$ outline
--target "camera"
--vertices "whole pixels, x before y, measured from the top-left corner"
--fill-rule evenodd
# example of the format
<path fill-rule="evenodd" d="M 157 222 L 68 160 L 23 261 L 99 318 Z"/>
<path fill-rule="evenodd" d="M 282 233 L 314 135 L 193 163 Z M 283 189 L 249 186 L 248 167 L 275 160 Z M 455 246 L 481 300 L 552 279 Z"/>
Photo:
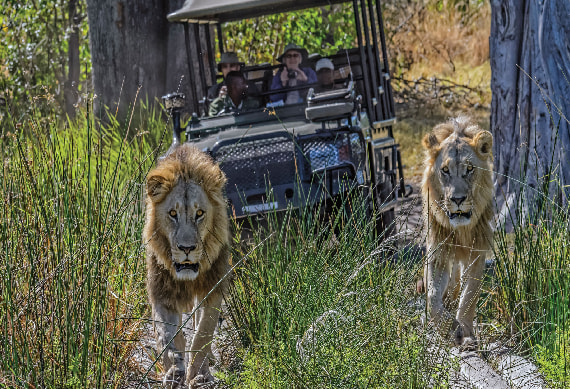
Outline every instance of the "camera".
<path fill-rule="evenodd" d="M 287 74 L 289 79 L 293 79 L 297 77 L 297 71 L 293 70 L 288 70 L 288 73 Z"/>

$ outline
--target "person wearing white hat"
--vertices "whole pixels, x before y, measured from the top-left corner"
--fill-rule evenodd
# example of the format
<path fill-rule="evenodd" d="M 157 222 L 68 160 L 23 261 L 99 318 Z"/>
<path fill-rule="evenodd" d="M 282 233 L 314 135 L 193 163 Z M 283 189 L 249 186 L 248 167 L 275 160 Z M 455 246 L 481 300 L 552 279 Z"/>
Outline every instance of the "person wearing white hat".
<path fill-rule="evenodd" d="M 336 89 L 334 81 L 334 64 L 330 59 L 326 58 L 321 58 L 316 64 L 315 68 L 319 85 L 315 89 L 315 93 L 321 93 L 330 90 Z"/>
<path fill-rule="evenodd" d="M 303 48 L 295 44 L 291 43 L 286 46 L 282 55 L 277 58 L 278 61 L 284 64 L 284 67 L 275 74 L 270 89 L 273 90 L 313 83 L 317 82 L 316 73 L 310 68 L 306 68 L 300 66 L 307 56 L 307 51 Z M 285 93 L 279 93 L 270 95 L 270 101 L 275 102 L 281 100 L 286 104 L 298 103 L 304 101 L 302 96 L 307 92 L 303 90 L 295 90 Z"/>

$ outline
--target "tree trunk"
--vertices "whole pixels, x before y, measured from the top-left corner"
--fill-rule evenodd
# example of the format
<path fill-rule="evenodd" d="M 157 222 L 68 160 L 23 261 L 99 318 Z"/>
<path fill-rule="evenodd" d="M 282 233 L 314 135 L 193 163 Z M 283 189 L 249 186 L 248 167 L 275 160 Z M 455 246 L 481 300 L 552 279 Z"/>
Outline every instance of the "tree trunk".
<path fill-rule="evenodd" d="M 151 101 L 165 93 L 168 26 L 166 18 L 167 9 L 165 1 L 147 2 L 132 0 L 117 1 L 113 0 L 87 0 L 87 9 L 89 21 L 90 43 L 92 62 L 92 73 L 97 109 L 108 107 L 111 115 L 117 114 L 117 118 L 122 122 L 141 99 Z"/>
<path fill-rule="evenodd" d="M 184 0 L 165 0 L 154 2 L 144 2 L 132 0 L 115 1 L 107 0 L 87 0 L 87 7 L 89 22 L 92 63 L 92 75 L 96 100 L 96 108 L 109 107 L 110 114 L 116 117 L 123 124 L 138 101 L 147 101 L 152 105 L 167 93 L 178 92 L 186 94 L 188 107 L 194 106 L 189 84 L 189 73 L 183 25 L 168 22 L 166 16 L 183 5 Z M 202 50 L 199 54 L 192 43 L 191 48 L 195 75 L 199 70 L 197 58 L 201 58 L 206 65 L 209 59 L 205 44 L 206 26 L 201 26 Z M 211 69 L 206 67 L 207 85 L 211 85 Z M 191 42 L 195 30 L 190 28 Z M 212 28 L 210 38 L 214 37 Z M 196 96 L 198 100 L 205 96 Z M 198 78 L 197 83 L 202 84 Z"/>
<path fill-rule="evenodd" d="M 570 191 L 570 125 L 566 119 L 570 113 L 570 29 L 570 3 L 566 1 L 548 0 L 491 0 L 492 18 L 490 43 L 492 76 L 491 85 L 493 96 L 491 108 L 491 129 L 495 138 L 494 146 L 496 177 L 496 196 L 500 215 L 506 216 L 518 209 L 515 199 L 523 192 L 527 201 L 536 200 L 538 193 L 548 190 L 548 196 L 567 205 Z M 562 185 L 554 184 L 553 178 L 559 178 Z M 532 201 L 529 205 L 532 210 Z"/>
<path fill-rule="evenodd" d="M 79 32 L 79 25 L 81 16 L 79 14 L 77 0 L 69 0 L 68 5 L 68 15 L 70 30 L 68 40 L 68 74 L 64 86 L 65 111 L 70 118 L 75 118 L 75 107 L 78 101 L 78 89 L 80 73 Z"/>

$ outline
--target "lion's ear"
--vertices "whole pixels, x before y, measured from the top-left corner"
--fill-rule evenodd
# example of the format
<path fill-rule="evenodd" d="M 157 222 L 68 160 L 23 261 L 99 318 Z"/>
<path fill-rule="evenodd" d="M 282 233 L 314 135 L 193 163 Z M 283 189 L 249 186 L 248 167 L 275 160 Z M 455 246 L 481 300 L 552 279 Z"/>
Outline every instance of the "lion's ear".
<path fill-rule="evenodd" d="M 425 149 L 433 156 L 437 155 L 440 149 L 440 143 L 436 135 L 432 132 L 426 134 L 423 139 L 422 142 Z"/>
<path fill-rule="evenodd" d="M 167 178 L 160 174 L 153 174 L 151 173 L 147 178 L 147 194 L 152 201 L 156 203 L 162 200 L 166 194 L 168 194 L 171 189 L 171 180 L 167 179 Z"/>
<path fill-rule="evenodd" d="M 493 137 L 491 133 L 487 131 L 481 131 L 477 133 L 473 140 L 473 146 L 480 157 L 484 159 L 488 158 L 492 154 L 493 141 Z"/>
<path fill-rule="evenodd" d="M 424 136 L 422 142 L 425 148 L 429 150 L 439 145 L 439 143 L 436 136 L 431 132 Z"/>
<path fill-rule="evenodd" d="M 221 191 L 224 187 L 227 181 L 226 177 L 222 170 L 220 168 L 216 178 L 216 185 L 217 189 Z"/>

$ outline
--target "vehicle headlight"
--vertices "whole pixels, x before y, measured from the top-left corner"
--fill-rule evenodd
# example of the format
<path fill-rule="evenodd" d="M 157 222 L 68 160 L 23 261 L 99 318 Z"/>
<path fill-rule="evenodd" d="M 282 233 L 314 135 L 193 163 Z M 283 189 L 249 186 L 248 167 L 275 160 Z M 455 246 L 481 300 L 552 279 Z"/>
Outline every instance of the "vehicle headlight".
<path fill-rule="evenodd" d="M 339 156 L 339 150 L 335 144 L 321 144 L 320 147 L 312 148 L 309 152 L 309 160 L 311 167 L 312 172 L 318 171 L 338 165 L 340 161 Z"/>

